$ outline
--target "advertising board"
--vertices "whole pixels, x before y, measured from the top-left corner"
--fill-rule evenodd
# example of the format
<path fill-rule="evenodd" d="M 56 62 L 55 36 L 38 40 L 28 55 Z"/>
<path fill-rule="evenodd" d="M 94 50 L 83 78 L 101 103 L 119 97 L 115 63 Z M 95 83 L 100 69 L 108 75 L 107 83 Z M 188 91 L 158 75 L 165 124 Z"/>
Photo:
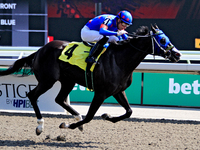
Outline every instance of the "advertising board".
<path fill-rule="evenodd" d="M 29 111 L 33 112 L 33 109 L 31 104 L 27 96 L 27 93 L 31 90 L 35 88 L 37 84 L 37 80 L 36 80 L 34 75 L 32 75 L 25 77 L 18 77 L 11 75 L 7 76 L 0 77 L 0 110 L 9 110 L 22 112 L 25 111 Z M 44 94 L 39 97 L 37 102 L 40 109 L 42 113 L 45 112 L 65 113 L 65 111 L 62 107 L 55 103 L 55 98 L 57 95 L 60 89 L 60 84 L 58 81 L 51 89 Z"/>
<path fill-rule="evenodd" d="M 141 73 L 133 73 L 133 82 L 129 88 L 125 91 L 127 97 L 130 104 L 140 104 L 141 102 Z M 91 102 L 93 98 L 94 94 L 94 92 L 91 92 L 84 87 L 77 84 L 76 84 L 73 90 L 70 94 L 70 101 L 73 102 Z M 103 102 L 106 103 L 118 103 L 113 97 L 109 97 Z"/>
<path fill-rule="evenodd" d="M 200 76 L 198 75 L 184 74 L 172 74 L 166 73 L 168 74 L 160 73 L 143 73 L 144 76 L 143 81 L 143 91 L 141 90 L 142 88 L 142 73 L 136 72 L 134 73 L 133 74 L 133 81 L 130 87 L 125 91 L 127 97 L 130 104 L 144 105 L 161 106 L 166 106 L 189 107 L 196 107 L 196 108 L 200 107 Z M 76 85 L 73 90 L 70 94 L 70 101 L 73 102 L 91 102 L 93 97 L 94 93 L 87 90 L 86 88 L 79 85 Z M 103 102 L 105 103 L 117 103 L 117 101 L 112 97 L 110 97 Z"/>
<path fill-rule="evenodd" d="M 136 72 L 133 75 L 133 81 L 130 87 L 125 90 L 128 100 L 130 104 L 142 105 L 165 106 L 190 107 L 200 107 L 200 102 L 199 98 L 200 94 L 200 75 L 178 74 L 150 73 L 143 73 L 143 83 L 142 80 L 142 73 Z M 36 78 L 32 75 L 25 77 L 17 77 L 13 75 L 9 75 L 4 77 L 4 76 L 0 78 L 0 110 L 23 112 L 29 111 L 33 112 L 32 106 L 27 96 L 27 93 L 34 88 L 37 84 Z M 48 112 L 53 113 L 67 113 L 62 107 L 55 103 L 55 98 L 59 91 L 60 87 L 60 83 L 58 81 L 51 89 L 44 94 L 39 97 L 37 102 L 40 109 L 42 113 Z M 95 93 L 88 90 L 84 87 L 76 84 L 71 92 L 67 100 L 69 104 L 69 97 L 71 102 L 75 102 L 88 103 L 92 102 L 93 97 Z M 108 97 L 103 103 L 118 103 L 113 97 Z"/>
<path fill-rule="evenodd" d="M 1 46 L 41 46 L 47 43 L 47 7 L 46 0 L 45 1 L 35 0 L 34 1 L 28 0 L 0 0 L 0 34 L 1 38 L 0 43 Z"/>
<path fill-rule="evenodd" d="M 200 77 L 199 75 L 179 74 L 173 74 L 153 73 L 145 73 L 144 76 L 144 89 L 143 94 L 144 92 L 143 99 L 143 104 L 148 105 L 162 105 L 175 106 L 200 107 Z"/>

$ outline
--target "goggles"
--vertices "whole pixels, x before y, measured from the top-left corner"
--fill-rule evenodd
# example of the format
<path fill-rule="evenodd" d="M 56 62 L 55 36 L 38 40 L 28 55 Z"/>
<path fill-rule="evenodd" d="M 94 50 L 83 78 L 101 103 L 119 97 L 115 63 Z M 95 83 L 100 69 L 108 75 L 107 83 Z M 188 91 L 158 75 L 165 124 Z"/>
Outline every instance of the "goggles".
<path fill-rule="evenodd" d="M 130 25 L 126 23 L 121 20 L 120 22 L 123 27 L 129 27 Z"/>

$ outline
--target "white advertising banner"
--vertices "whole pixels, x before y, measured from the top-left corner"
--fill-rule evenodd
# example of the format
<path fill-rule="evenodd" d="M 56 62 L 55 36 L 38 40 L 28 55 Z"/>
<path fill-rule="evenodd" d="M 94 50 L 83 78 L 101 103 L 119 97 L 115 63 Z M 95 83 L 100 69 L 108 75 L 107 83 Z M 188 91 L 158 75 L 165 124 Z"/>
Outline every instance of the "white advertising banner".
<path fill-rule="evenodd" d="M 31 90 L 35 88 L 37 84 L 37 80 L 36 80 L 34 75 L 32 75 L 25 77 L 17 77 L 13 75 L 8 75 L 10 76 L 6 76 L 0 77 L 0 111 L 4 110 L 17 111 L 21 112 L 25 111 L 29 111 L 34 112 L 31 103 L 26 95 Z M 49 90 L 38 98 L 38 105 L 41 112 L 43 113 L 47 112 L 48 113 L 65 113 L 66 111 L 59 105 L 55 102 L 55 99 L 59 91 L 61 86 L 59 82 L 56 82 L 54 86 Z"/>

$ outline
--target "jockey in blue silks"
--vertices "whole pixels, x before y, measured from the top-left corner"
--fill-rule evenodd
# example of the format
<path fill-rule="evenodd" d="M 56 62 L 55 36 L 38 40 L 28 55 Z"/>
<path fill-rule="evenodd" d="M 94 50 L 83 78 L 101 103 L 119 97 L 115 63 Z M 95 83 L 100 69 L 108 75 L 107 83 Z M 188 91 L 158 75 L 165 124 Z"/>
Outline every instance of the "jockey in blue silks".
<path fill-rule="evenodd" d="M 124 30 L 131 25 L 132 25 L 132 15 L 127 11 L 120 11 L 117 15 L 117 16 L 109 14 L 104 14 L 96 17 L 88 21 L 86 25 L 82 28 L 81 33 L 81 37 L 83 41 L 90 42 L 97 42 L 93 48 L 91 50 L 89 55 L 86 59 L 85 61 L 88 63 L 94 63 L 96 58 L 101 52 L 103 49 L 105 44 L 105 48 L 108 42 L 116 42 L 120 40 L 126 40 L 128 37 L 127 32 Z"/>

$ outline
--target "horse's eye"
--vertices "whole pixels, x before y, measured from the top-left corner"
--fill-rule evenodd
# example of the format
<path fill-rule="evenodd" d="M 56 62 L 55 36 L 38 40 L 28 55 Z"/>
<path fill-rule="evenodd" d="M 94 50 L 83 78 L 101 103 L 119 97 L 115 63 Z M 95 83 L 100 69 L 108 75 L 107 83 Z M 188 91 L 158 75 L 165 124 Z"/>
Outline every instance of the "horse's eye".
<path fill-rule="evenodd" d="M 161 44 L 164 45 L 165 45 L 166 41 L 167 40 L 163 37 L 160 41 Z"/>

